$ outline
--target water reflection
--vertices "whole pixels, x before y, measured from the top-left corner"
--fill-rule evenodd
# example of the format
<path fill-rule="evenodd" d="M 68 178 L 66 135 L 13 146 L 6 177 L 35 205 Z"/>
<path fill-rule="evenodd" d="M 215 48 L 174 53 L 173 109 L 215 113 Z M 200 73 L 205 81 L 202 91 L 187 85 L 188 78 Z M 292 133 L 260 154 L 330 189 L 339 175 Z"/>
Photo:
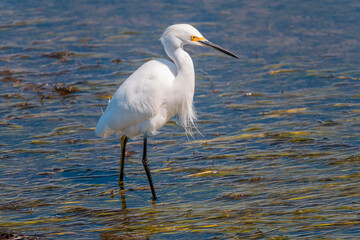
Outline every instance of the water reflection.
<path fill-rule="evenodd" d="M 122 208 L 122 209 L 126 209 L 126 199 L 125 194 L 124 183 L 123 181 L 119 181 L 119 190 L 120 188 L 119 192 L 121 196 Z"/>

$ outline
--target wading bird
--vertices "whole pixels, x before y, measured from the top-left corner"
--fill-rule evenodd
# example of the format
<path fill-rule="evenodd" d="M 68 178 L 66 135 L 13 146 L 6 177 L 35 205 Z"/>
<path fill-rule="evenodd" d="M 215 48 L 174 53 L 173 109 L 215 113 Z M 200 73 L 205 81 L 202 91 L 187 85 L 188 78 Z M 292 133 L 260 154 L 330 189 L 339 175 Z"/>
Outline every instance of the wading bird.
<path fill-rule="evenodd" d="M 236 55 L 213 43 L 204 38 L 200 32 L 192 26 L 188 24 L 175 24 L 167 28 L 160 39 L 167 54 L 173 62 L 163 59 L 152 60 L 147 62 L 141 66 L 127 79 L 122 84 L 115 93 L 109 103 L 104 113 L 101 117 L 96 127 L 96 134 L 105 138 L 111 134 L 116 132 L 121 134 L 121 154 L 119 174 L 119 182 L 122 187 L 123 179 L 125 152 L 126 144 L 129 138 L 133 138 L 143 134 L 143 156 L 142 161 L 151 189 L 153 200 L 157 199 L 150 172 L 149 163 L 147 157 L 147 136 L 156 134 L 158 129 L 165 125 L 170 118 L 176 115 L 178 116 L 181 124 L 187 133 L 192 134 L 191 129 L 194 126 L 196 118 L 193 106 L 193 100 L 195 84 L 195 78 L 193 62 L 190 56 L 182 47 L 186 44 L 211 47 L 232 57 L 238 58 Z"/>

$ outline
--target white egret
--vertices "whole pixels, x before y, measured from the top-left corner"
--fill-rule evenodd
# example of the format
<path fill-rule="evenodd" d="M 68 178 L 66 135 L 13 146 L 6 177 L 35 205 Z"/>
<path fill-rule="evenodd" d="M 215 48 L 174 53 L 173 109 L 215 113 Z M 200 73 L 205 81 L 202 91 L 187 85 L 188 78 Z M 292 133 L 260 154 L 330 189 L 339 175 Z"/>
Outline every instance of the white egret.
<path fill-rule="evenodd" d="M 105 138 L 115 132 L 122 134 L 121 143 L 121 154 L 119 176 L 119 180 L 120 186 L 122 186 L 124 169 L 125 149 L 128 138 L 133 138 L 143 134 L 143 156 L 142 161 L 151 189 L 153 200 L 155 200 L 156 196 L 150 172 L 149 163 L 147 157 L 147 138 L 148 134 L 154 135 L 171 117 L 177 115 L 182 125 L 187 133 L 191 134 L 191 129 L 194 125 L 196 118 L 193 105 L 193 100 L 195 84 L 195 78 L 193 62 L 190 56 L 182 47 L 187 44 L 198 46 L 207 46 L 213 48 L 233 57 L 238 58 L 236 55 L 205 39 L 199 31 L 189 24 L 175 24 L 167 28 L 160 39 L 167 54 L 173 62 L 163 59 L 152 60 L 147 62 L 141 66 L 127 79 L 122 84 L 115 93 L 109 103 L 104 113 L 101 117 L 96 127 L 96 134 Z"/>

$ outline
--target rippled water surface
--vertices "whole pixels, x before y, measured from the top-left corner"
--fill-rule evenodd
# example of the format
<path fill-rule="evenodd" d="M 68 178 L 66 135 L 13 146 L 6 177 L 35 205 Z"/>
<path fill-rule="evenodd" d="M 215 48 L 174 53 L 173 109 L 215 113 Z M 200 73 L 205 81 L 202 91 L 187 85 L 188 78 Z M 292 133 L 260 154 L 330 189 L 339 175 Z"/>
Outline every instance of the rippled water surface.
<path fill-rule="evenodd" d="M 356 239 L 360 237 L 359 201 L 360 157 L 360 4 L 357 0 L 341 1 L 152 1 L 12 1 L 4 0 L 0 5 L 0 228 L 49 239 L 186 239 L 291 239 L 295 238 Z M 198 127 L 202 134 L 196 134 L 194 139 L 188 137 L 174 119 L 161 129 L 160 134 L 149 139 L 148 151 L 153 178 L 159 199 L 153 204 L 141 161 L 143 143 L 139 140 L 129 141 L 125 171 L 125 192 L 119 192 L 118 179 L 120 136 L 113 136 L 105 140 L 95 137 L 94 128 L 109 98 L 129 74 L 149 59 L 166 57 L 158 38 L 168 25 L 181 22 L 192 23 L 208 39 L 238 54 L 239 62 L 209 49 L 186 47 L 193 59 L 196 71 L 196 91 L 194 100 L 199 120 Z"/>

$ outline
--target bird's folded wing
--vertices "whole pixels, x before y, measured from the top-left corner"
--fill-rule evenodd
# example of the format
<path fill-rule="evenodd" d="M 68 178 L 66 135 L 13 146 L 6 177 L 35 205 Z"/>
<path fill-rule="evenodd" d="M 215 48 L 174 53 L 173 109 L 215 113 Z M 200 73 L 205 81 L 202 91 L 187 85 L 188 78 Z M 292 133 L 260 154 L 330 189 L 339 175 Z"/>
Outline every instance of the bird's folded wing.
<path fill-rule="evenodd" d="M 144 64 L 129 77 L 118 89 L 109 103 L 104 114 L 100 119 L 96 128 L 96 132 L 97 134 L 105 137 L 113 132 L 118 132 L 135 125 L 151 119 L 160 111 L 160 107 L 164 100 L 164 94 L 169 84 L 174 80 L 175 76 L 171 68 L 161 61 L 154 60 Z M 169 62 L 170 66 L 173 64 Z"/>

